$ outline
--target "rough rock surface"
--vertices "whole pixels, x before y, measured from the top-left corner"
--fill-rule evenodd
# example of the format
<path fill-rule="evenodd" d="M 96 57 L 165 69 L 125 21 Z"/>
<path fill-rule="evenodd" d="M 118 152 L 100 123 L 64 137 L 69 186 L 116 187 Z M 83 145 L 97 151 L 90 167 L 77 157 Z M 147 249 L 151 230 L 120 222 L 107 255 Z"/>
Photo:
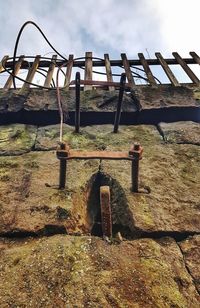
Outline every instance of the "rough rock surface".
<path fill-rule="evenodd" d="M 193 279 L 197 289 L 200 295 L 200 237 L 199 235 L 195 235 L 197 236 L 190 237 L 184 241 L 181 242 L 180 245 L 183 255 L 185 260 L 186 266 L 189 272 Z"/>
<path fill-rule="evenodd" d="M 159 307 L 199 307 L 199 268 L 200 200 L 199 196 L 200 186 L 200 166 L 199 123 L 185 123 L 162 124 L 156 127 L 151 125 L 121 126 L 118 134 L 113 134 L 113 125 L 102 125 L 82 127 L 80 134 L 76 134 L 73 127 L 64 124 L 63 140 L 69 144 L 72 149 L 87 150 L 129 151 L 130 145 L 134 142 L 140 142 L 144 149 L 143 158 L 140 163 L 140 182 L 139 193 L 131 193 L 131 163 L 127 161 L 73 160 L 67 163 L 67 184 L 65 189 L 58 191 L 59 162 L 55 155 L 59 140 L 59 125 L 39 127 L 16 124 L 1 127 L 0 139 L 0 298 L 2 307 Z M 114 238 L 109 243 L 95 236 L 101 236 L 99 190 L 100 185 L 110 185 L 111 201 Z M 117 235 L 119 231 L 122 235 L 123 241 Z"/>
<path fill-rule="evenodd" d="M 165 238 L 156 241 L 152 239 L 141 239 L 133 241 L 127 241 L 120 244 L 115 243 L 111 245 L 98 238 L 65 236 L 57 235 L 49 238 L 21 240 L 17 242 L 2 239 L 1 243 L 0 276 L 0 290 L 2 307 L 111 307 L 187 307 L 196 308 L 199 304 L 199 296 L 193 284 L 192 279 L 185 267 L 183 257 L 177 244 L 173 239 Z"/>
<path fill-rule="evenodd" d="M 161 123 L 160 125 L 165 141 L 168 143 L 189 144 L 200 145 L 200 126 L 198 123 L 192 122 L 178 122 L 174 123 Z"/>

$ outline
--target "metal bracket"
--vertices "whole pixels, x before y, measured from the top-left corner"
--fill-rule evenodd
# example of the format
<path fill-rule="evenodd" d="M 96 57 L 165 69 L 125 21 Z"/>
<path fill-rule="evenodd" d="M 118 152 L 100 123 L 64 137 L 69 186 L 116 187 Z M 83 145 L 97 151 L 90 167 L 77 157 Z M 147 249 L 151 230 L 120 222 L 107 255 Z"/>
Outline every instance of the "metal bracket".
<path fill-rule="evenodd" d="M 139 175 L 139 160 L 142 159 L 143 148 L 137 143 L 131 146 L 130 152 L 124 152 L 102 151 L 92 151 L 90 152 L 86 151 L 70 150 L 68 144 L 62 143 L 56 152 L 57 157 L 60 161 L 60 167 L 59 188 L 61 189 L 65 188 L 66 183 L 66 179 L 67 161 L 74 159 L 81 159 L 86 160 L 91 159 L 122 160 L 128 160 L 132 162 L 131 174 L 132 184 L 132 192 L 138 192 L 139 180 L 138 181 Z"/>

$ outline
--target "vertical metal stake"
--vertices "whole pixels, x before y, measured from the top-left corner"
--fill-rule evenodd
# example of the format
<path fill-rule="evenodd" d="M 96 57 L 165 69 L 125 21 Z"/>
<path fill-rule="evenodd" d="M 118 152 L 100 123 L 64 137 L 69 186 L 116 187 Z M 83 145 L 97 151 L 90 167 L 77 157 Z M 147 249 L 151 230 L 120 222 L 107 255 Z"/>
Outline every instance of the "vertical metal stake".
<path fill-rule="evenodd" d="M 134 159 L 132 161 L 132 171 L 131 169 L 132 177 L 132 191 L 134 192 L 138 192 L 139 184 L 139 154 L 138 152 L 134 152 L 135 151 L 139 151 L 140 147 L 140 145 L 138 144 L 134 144 L 133 152 L 133 157 Z"/>
<path fill-rule="evenodd" d="M 64 189 L 66 184 L 66 173 L 67 163 L 66 159 L 64 159 L 60 158 L 60 167 L 59 182 L 59 189 Z M 61 143 L 60 147 L 62 151 L 63 150 L 66 150 L 66 145 L 65 143 Z"/>
<path fill-rule="evenodd" d="M 116 133 L 118 132 L 119 122 L 120 124 L 121 112 L 123 96 L 125 87 L 126 78 L 126 74 L 122 72 L 120 82 L 120 87 L 118 101 L 117 109 L 116 111 L 114 124 L 114 128 L 113 132 Z"/>
<path fill-rule="evenodd" d="M 75 92 L 76 90 L 76 102 L 75 119 L 75 132 L 78 133 L 79 133 L 80 127 L 80 74 L 78 71 L 76 74 L 75 82 L 76 80 L 75 86 L 76 84 Z"/>

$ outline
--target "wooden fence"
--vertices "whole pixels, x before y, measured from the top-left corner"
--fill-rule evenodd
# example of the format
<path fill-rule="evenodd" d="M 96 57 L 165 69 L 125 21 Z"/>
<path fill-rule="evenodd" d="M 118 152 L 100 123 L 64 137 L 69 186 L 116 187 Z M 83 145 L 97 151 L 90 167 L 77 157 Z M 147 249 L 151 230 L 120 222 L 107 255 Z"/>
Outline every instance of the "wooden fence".
<path fill-rule="evenodd" d="M 127 81 L 126 86 L 129 88 L 137 86 L 136 81 L 138 78 L 142 78 L 146 84 L 156 87 L 160 85 L 158 78 L 156 78 L 152 72 L 151 66 L 161 67 L 168 78 L 169 82 L 172 86 L 178 87 L 182 84 L 175 75 L 171 69 L 171 65 L 179 65 L 187 75 L 191 81 L 190 83 L 197 86 L 200 86 L 200 81 L 199 79 L 191 68 L 191 64 L 196 65 L 200 65 L 200 57 L 194 52 L 190 52 L 190 58 L 183 58 L 176 52 L 172 52 L 173 58 L 167 59 L 157 52 L 154 59 L 146 59 L 142 52 L 138 54 L 138 59 L 128 59 L 125 53 L 121 53 L 121 59 L 117 60 L 111 60 L 109 54 L 105 54 L 103 59 L 93 57 L 92 52 L 86 52 L 84 57 L 80 58 L 75 58 L 74 55 L 70 55 L 66 61 L 57 58 L 57 55 L 53 55 L 52 58 L 42 57 L 38 55 L 34 57 L 26 57 L 22 55 L 18 57 L 15 62 L 15 69 L 14 73 L 21 81 L 21 89 L 26 89 L 30 87 L 33 82 L 36 73 L 43 74 L 44 82 L 40 83 L 40 87 L 53 88 L 57 85 L 54 80 L 56 73 L 59 67 L 64 76 L 64 81 L 62 85 L 67 89 L 72 88 L 74 84 L 73 80 L 75 75 L 73 72 L 80 68 L 84 70 L 84 77 L 81 81 L 82 87 L 85 90 L 90 90 L 94 87 L 104 88 L 113 91 L 119 87 L 119 82 L 114 81 L 114 76 L 118 76 L 121 74 L 113 74 L 113 69 L 119 67 L 121 72 L 125 72 Z M 9 56 L 4 56 L 0 64 L 0 74 L 6 71 L 12 73 L 13 71 L 13 58 L 9 58 Z M 100 68 L 104 70 L 104 80 L 95 80 L 94 74 L 98 73 L 94 68 Z M 2 88 L 7 90 L 13 87 L 13 78 L 10 74 Z M 27 70 L 27 74 L 24 80 L 20 76 L 20 71 Z M 139 75 L 142 71 L 143 76 Z"/>

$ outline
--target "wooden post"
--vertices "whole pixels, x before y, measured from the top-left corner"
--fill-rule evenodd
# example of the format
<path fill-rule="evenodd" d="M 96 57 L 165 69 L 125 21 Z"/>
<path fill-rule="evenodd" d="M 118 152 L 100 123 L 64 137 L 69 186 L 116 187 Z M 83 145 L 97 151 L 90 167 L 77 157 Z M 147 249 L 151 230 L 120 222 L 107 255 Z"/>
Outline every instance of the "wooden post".
<path fill-rule="evenodd" d="M 72 71 L 74 59 L 74 55 L 72 54 L 70 54 L 68 60 L 66 74 L 65 79 L 64 86 L 68 91 L 69 87 L 69 83 L 70 85 Z"/>
<path fill-rule="evenodd" d="M 85 64 L 85 78 L 83 79 L 88 80 L 90 80 L 91 82 L 92 78 L 92 65 L 93 67 L 92 60 L 92 52 L 86 52 L 85 57 L 86 57 Z M 92 85 L 85 85 L 84 87 L 84 91 L 91 90 L 92 90 Z"/>
<path fill-rule="evenodd" d="M 37 69 L 39 65 L 40 59 L 40 55 L 37 55 L 35 58 L 34 62 L 33 63 L 28 72 L 26 79 L 26 82 L 23 84 L 22 89 L 21 87 L 21 91 L 23 91 L 30 88 L 30 84 L 28 84 L 31 83 L 33 79 Z M 27 82 L 29 82 L 30 83 L 26 83 Z"/>
<path fill-rule="evenodd" d="M 194 83 L 198 85 L 200 85 L 200 82 L 198 78 L 193 72 L 190 68 L 186 63 L 180 56 L 177 52 L 174 52 L 172 53 L 175 58 L 177 61 L 181 66 L 186 73 L 192 81 Z"/>
<path fill-rule="evenodd" d="M 110 63 L 109 54 L 104 54 L 105 64 L 106 71 L 107 77 L 107 81 L 109 82 L 113 82 L 112 72 Z M 109 87 L 109 91 L 113 91 L 115 90 L 114 86 L 109 86 L 108 89 Z"/>
<path fill-rule="evenodd" d="M 50 87 L 53 76 L 54 71 L 56 64 L 55 64 L 57 57 L 57 55 L 53 55 L 52 58 L 47 74 L 44 84 L 45 87 Z"/>
<path fill-rule="evenodd" d="M 194 52 L 190 52 L 190 54 L 192 57 L 196 62 L 196 63 L 200 65 L 200 57 Z"/>
<path fill-rule="evenodd" d="M 134 78 L 133 78 L 129 63 L 129 62 L 125 53 L 122 53 L 121 56 L 122 60 L 126 75 L 128 82 L 131 86 L 134 86 L 135 85 Z"/>
<path fill-rule="evenodd" d="M 143 54 L 144 53 L 138 53 L 138 56 L 144 69 L 146 75 L 148 80 L 151 85 L 156 86 L 157 84 L 155 79 L 146 60 Z"/>
<path fill-rule="evenodd" d="M 171 82 L 174 86 L 180 86 L 179 82 L 178 81 L 173 73 L 164 59 L 161 54 L 162 53 L 156 52 L 155 54 L 161 65 L 167 76 Z"/>
<path fill-rule="evenodd" d="M 17 73 L 18 73 L 20 69 L 24 59 L 24 55 L 21 55 L 15 65 L 15 67 L 14 74 L 17 75 Z M 11 87 L 13 83 L 13 79 L 12 75 L 10 75 L 6 82 L 4 86 L 4 89 L 10 89 L 10 87 Z"/>

